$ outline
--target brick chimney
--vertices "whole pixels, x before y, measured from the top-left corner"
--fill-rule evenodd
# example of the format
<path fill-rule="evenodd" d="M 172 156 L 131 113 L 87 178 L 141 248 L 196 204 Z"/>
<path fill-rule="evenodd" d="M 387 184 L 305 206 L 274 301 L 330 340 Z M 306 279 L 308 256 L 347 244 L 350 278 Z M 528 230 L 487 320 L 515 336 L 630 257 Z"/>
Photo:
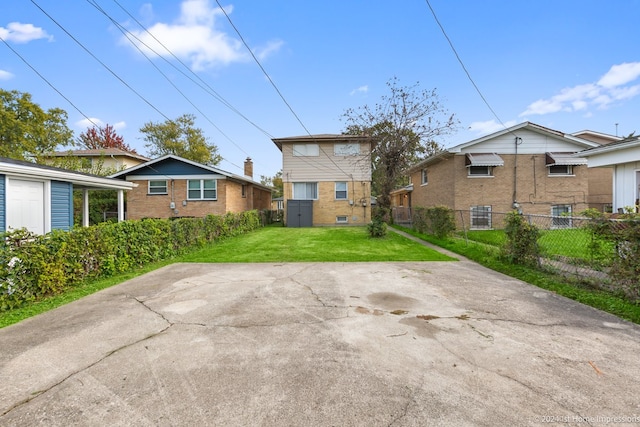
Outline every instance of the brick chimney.
<path fill-rule="evenodd" d="M 249 178 L 253 179 L 253 163 L 250 157 L 247 157 L 247 158 L 244 163 L 244 175 L 249 177 Z"/>

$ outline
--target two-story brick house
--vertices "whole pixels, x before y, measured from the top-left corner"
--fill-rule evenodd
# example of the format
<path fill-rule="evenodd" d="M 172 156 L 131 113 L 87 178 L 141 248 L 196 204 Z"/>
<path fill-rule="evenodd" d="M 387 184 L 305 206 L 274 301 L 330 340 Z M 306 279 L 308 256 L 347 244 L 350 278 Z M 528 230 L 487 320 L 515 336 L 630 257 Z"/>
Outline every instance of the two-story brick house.
<path fill-rule="evenodd" d="M 372 140 L 369 136 L 356 135 L 320 134 L 272 139 L 283 155 L 283 167 L 284 217 L 285 225 L 292 227 L 309 226 L 363 225 L 371 222 L 371 160 Z"/>
<path fill-rule="evenodd" d="M 439 205 L 470 212 L 468 220 L 473 227 L 491 227 L 490 212 L 508 212 L 514 209 L 530 214 L 555 215 L 578 212 L 591 207 L 603 209 L 611 203 L 611 191 L 599 190 L 598 197 L 590 197 L 589 181 L 611 181 L 610 171 L 587 169 L 587 159 L 574 156 L 574 153 L 590 148 L 600 146 L 600 143 L 527 122 L 444 150 L 417 163 L 408 170 L 411 185 L 392 193 L 392 204 L 397 207 L 429 207 Z"/>
<path fill-rule="evenodd" d="M 241 176 L 230 173 L 213 166 L 205 165 L 173 155 L 165 155 L 117 173 L 110 176 L 139 184 L 127 194 L 127 219 L 187 217 L 203 217 L 210 214 L 221 215 L 230 212 L 271 209 L 271 189 L 252 180 L 253 163 L 249 157 L 245 162 L 244 169 L 245 176 Z"/>

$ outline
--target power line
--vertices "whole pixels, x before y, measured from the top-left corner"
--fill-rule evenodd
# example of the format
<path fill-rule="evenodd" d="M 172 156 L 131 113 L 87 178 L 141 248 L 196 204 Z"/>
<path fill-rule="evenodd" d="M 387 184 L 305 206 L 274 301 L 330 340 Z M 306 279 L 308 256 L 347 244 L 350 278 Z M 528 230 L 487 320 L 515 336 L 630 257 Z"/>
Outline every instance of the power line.
<path fill-rule="evenodd" d="M 107 70 L 125 86 L 135 94 L 153 109 L 167 120 L 171 120 L 149 101 L 132 87 L 127 83 L 116 73 L 102 61 L 98 58 L 86 47 L 78 40 L 72 35 L 37 3 L 33 0 L 30 1 L 64 32 L 86 52 L 95 60 Z"/>
<path fill-rule="evenodd" d="M 96 127 L 99 127 L 93 120 L 82 111 L 69 99 L 59 90 L 45 77 L 34 67 L 21 55 L 5 40 L 0 35 L 0 40 L 23 62 L 35 73 L 57 93 L 64 99 L 77 111 L 91 123 Z"/>
<path fill-rule="evenodd" d="M 454 54 L 461 66 L 467 77 L 485 104 L 494 116 L 503 127 L 507 130 L 507 127 L 498 116 L 487 100 L 482 93 L 470 74 L 458 53 L 453 44 L 439 20 L 434 10 L 431 5 L 429 0 L 425 0 L 433 16 L 433 17 L 447 41 Z"/>

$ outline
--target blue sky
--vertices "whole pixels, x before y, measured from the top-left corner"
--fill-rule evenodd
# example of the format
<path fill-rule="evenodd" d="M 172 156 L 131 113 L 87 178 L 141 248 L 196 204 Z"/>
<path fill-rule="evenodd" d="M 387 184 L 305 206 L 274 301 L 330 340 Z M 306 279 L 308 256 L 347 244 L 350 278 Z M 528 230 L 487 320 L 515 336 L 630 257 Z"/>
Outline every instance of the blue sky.
<path fill-rule="evenodd" d="M 196 124 L 223 155 L 222 170 L 240 174 L 246 156 L 254 160 L 254 179 L 275 174 L 281 167 L 281 154 L 269 138 L 321 133 L 340 133 L 344 128 L 343 111 L 367 104 L 372 106 L 388 93 L 386 83 L 395 76 L 404 87 L 418 83 L 421 89 L 436 89 L 443 105 L 461 121 L 459 131 L 437 142 L 449 147 L 527 120 L 568 133 L 587 129 L 620 136 L 640 131 L 640 33 L 637 28 L 640 11 L 640 0 L 485 0 L 399 0 L 395 1 L 363 0 L 308 2 L 285 0 L 254 0 L 220 1 L 227 16 L 219 9 L 217 0 L 154 1 L 120 0 L 81 0 L 70 3 L 57 0 L 0 1 L 0 62 L 0 88 L 30 93 L 34 102 L 45 108 L 60 107 L 69 113 L 68 123 L 77 135 L 93 123 L 113 125 L 129 145 L 146 155 L 140 128 L 147 122 L 162 122 L 188 113 L 197 116 Z M 432 13 L 430 5 L 471 78 L 467 75 Z"/>

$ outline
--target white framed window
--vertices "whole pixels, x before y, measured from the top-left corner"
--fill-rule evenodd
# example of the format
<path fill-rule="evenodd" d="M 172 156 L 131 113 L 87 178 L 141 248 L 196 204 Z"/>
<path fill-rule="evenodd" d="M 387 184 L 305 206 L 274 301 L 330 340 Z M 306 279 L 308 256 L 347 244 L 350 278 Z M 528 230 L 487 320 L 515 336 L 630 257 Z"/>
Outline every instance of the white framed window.
<path fill-rule="evenodd" d="M 298 200 L 316 200 L 318 197 L 318 187 L 317 182 L 303 182 L 299 183 L 293 183 L 293 199 Z"/>
<path fill-rule="evenodd" d="M 187 180 L 187 200 L 217 200 L 217 180 L 198 179 L 200 180 Z"/>
<path fill-rule="evenodd" d="M 493 168 L 490 166 L 469 166 L 468 169 L 468 176 L 493 176 Z"/>
<path fill-rule="evenodd" d="M 347 182 L 335 182 L 335 199 L 338 200 L 346 200 L 348 197 L 347 186 Z"/>
<path fill-rule="evenodd" d="M 552 165 L 548 166 L 548 172 L 550 176 L 562 176 L 573 175 L 573 167 L 570 165 Z"/>
<path fill-rule="evenodd" d="M 316 157 L 319 156 L 319 144 L 293 144 L 293 156 L 300 157 L 312 156 Z"/>
<path fill-rule="evenodd" d="M 428 178 L 427 169 L 425 168 L 423 169 L 421 169 L 421 185 L 424 185 L 428 183 Z"/>
<path fill-rule="evenodd" d="M 568 228 L 572 227 L 572 223 L 571 214 L 572 210 L 571 205 L 554 205 L 551 207 L 552 223 L 552 228 Z"/>
<path fill-rule="evenodd" d="M 348 223 L 348 216 L 344 215 L 338 215 L 340 216 L 336 216 L 336 223 Z"/>
<path fill-rule="evenodd" d="M 334 156 L 351 156 L 360 154 L 360 143 L 334 143 Z"/>
<path fill-rule="evenodd" d="M 148 181 L 148 194 L 167 194 L 167 181 L 165 180 L 152 180 Z"/>
<path fill-rule="evenodd" d="M 489 229 L 492 227 L 491 206 L 472 206 L 470 211 L 471 215 L 471 227 L 478 229 Z"/>

